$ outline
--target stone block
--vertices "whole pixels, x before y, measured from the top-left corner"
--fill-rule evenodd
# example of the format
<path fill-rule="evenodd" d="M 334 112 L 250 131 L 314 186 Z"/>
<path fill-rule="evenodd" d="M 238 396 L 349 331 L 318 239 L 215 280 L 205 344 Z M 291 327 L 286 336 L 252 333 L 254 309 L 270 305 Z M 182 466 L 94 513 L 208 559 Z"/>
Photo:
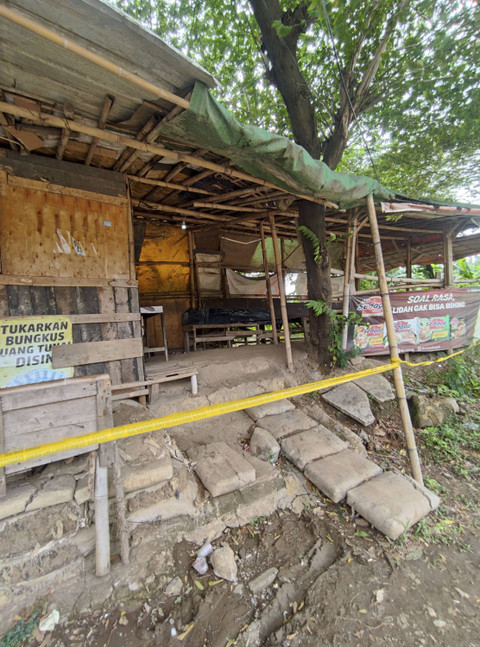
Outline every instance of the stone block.
<path fill-rule="evenodd" d="M 382 470 L 378 465 L 348 449 L 308 464 L 305 470 L 305 476 L 324 494 L 336 503 L 344 499 L 349 490 L 380 474 Z"/>
<path fill-rule="evenodd" d="M 0 558 L 18 554 L 31 550 L 38 545 L 42 546 L 56 537 L 61 523 L 63 536 L 70 535 L 76 532 L 81 520 L 81 508 L 72 501 L 68 504 L 62 504 L 16 515 L 0 522 Z"/>
<path fill-rule="evenodd" d="M 121 471 L 123 486 L 125 492 L 131 492 L 151 487 L 155 485 L 171 479 L 173 475 L 173 469 L 170 455 L 165 456 L 147 463 L 130 463 L 122 466 Z M 114 490 L 111 473 L 109 476 L 110 481 L 109 486 L 109 496 L 113 496 Z"/>
<path fill-rule="evenodd" d="M 195 463 L 194 469 L 203 484 L 212 496 L 218 496 L 241 488 L 255 481 L 255 469 L 240 455 L 223 442 L 215 442 L 190 449 L 188 453 L 189 458 Z"/>
<path fill-rule="evenodd" d="M 255 595 L 257 595 L 262 592 L 266 589 L 273 584 L 278 574 L 278 569 L 273 567 L 267 570 L 261 574 L 253 580 L 249 582 L 249 587 L 251 592 Z"/>
<path fill-rule="evenodd" d="M 294 410 L 295 406 L 288 399 L 284 399 L 268 403 L 251 408 L 245 409 L 246 412 L 255 422 L 264 417 L 274 415 L 282 414 L 288 411 Z"/>
<path fill-rule="evenodd" d="M 280 445 L 270 432 L 262 428 L 257 426 L 254 430 L 250 439 L 250 443 L 249 444 L 251 453 L 261 460 L 273 463 L 277 461 L 280 451 Z"/>
<path fill-rule="evenodd" d="M 409 401 L 409 405 L 412 418 L 412 424 L 418 428 L 423 428 L 441 425 L 447 417 L 458 413 L 459 409 L 458 404 L 454 398 L 430 397 L 423 395 L 413 395 Z"/>
<path fill-rule="evenodd" d="M 94 499 L 94 480 L 93 475 L 85 474 L 79 478 L 76 482 L 75 492 L 74 497 L 77 504 L 81 504 Z"/>
<path fill-rule="evenodd" d="M 295 409 L 284 413 L 263 417 L 261 421 L 261 427 L 272 434 L 277 441 L 297 432 L 306 430 L 315 426 L 316 422 L 299 410 Z"/>
<path fill-rule="evenodd" d="M 56 505 L 69 502 L 73 499 L 76 484 L 74 476 L 70 475 L 61 475 L 42 482 L 38 481 L 33 483 L 34 487 L 38 483 L 37 491 L 30 500 L 26 507 L 26 511 L 31 511 Z"/>
<path fill-rule="evenodd" d="M 392 472 L 386 472 L 349 491 L 347 495 L 347 503 L 376 528 L 393 540 L 397 539 L 400 535 L 426 515 L 438 507 L 440 500 L 436 495 L 404 475 Z"/>
<path fill-rule="evenodd" d="M 210 558 L 210 562 L 216 576 L 235 583 L 237 579 L 237 566 L 233 550 L 227 545 L 215 549 Z"/>
<path fill-rule="evenodd" d="M 36 488 L 30 484 L 24 484 L 14 488 L 8 487 L 6 496 L 0 500 L 0 519 L 4 519 L 25 511 L 27 503 L 36 492 Z"/>
<path fill-rule="evenodd" d="M 161 520 L 167 520 L 178 516 L 187 515 L 194 517 L 199 515 L 195 504 L 195 500 L 198 494 L 198 489 L 196 483 L 190 481 L 183 490 L 168 498 L 160 500 L 156 503 L 137 509 L 127 516 L 127 520 L 133 524 L 146 523 Z"/>
<path fill-rule="evenodd" d="M 341 440 L 322 425 L 316 427 L 294 435 L 283 440 L 281 444 L 282 450 L 288 459 L 302 471 L 308 463 L 331 454 L 335 454 L 344 450 L 349 446 Z"/>
<path fill-rule="evenodd" d="M 369 400 L 367 395 L 360 387 L 353 383 L 345 383 L 323 394 L 322 398 L 327 402 L 342 412 L 348 415 L 355 420 L 366 426 L 373 424 L 375 419 L 371 410 Z"/>
<path fill-rule="evenodd" d="M 381 403 L 392 400 L 396 397 L 389 381 L 381 374 L 372 374 L 374 375 L 369 375 L 352 382 L 358 386 L 373 398 L 376 402 Z"/>

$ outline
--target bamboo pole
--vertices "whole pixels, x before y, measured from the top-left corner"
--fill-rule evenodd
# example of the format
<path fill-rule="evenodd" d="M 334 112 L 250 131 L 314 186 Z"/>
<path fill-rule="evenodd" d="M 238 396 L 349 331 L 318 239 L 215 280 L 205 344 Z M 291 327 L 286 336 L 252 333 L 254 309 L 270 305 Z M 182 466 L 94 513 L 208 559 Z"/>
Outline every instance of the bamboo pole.
<path fill-rule="evenodd" d="M 213 172 L 247 181 L 264 187 L 279 189 L 275 184 L 248 174 L 231 167 L 214 163 L 199 157 L 176 152 L 152 143 L 147 143 L 128 136 L 120 135 L 111 131 L 103 130 L 77 121 L 69 120 L 40 112 L 36 110 L 24 108 L 4 102 L 0 102 L 0 111 L 9 114 L 26 119 L 40 126 L 51 126 L 59 128 L 69 128 L 73 131 L 85 134 L 141 151 L 154 154 L 174 160 L 181 159 L 189 165 L 199 166 Z M 333 208 L 338 208 L 336 204 L 326 200 L 292 192 L 296 197 Z M 192 183 L 199 181 L 202 173 L 192 178 Z"/>
<path fill-rule="evenodd" d="M 386 276 L 386 281 L 393 283 L 411 284 L 415 285 L 420 282 L 423 285 L 441 285 L 443 280 L 435 279 L 416 279 L 401 277 L 390 277 Z M 355 273 L 354 276 L 356 278 L 374 281 L 379 282 L 379 277 L 372 275 L 368 275 L 359 273 Z"/>
<path fill-rule="evenodd" d="M 263 223 L 260 223 L 260 231 L 262 252 L 266 282 L 268 300 L 270 312 L 272 329 L 273 339 L 274 345 L 278 344 L 278 338 L 276 324 L 276 318 L 271 283 L 271 279 L 268 264 L 268 260 L 266 250 L 264 227 Z"/>
<path fill-rule="evenodd" d="M 356 215 L 349 214 L 348 235 L 346 245 L 346 253 L 344 275 L 343 297 L 342 312 L 343 317 L 347 318 L 349 314 L 349 304 L 351 283 L 354 272 L 355 246 Z M 348 330 L 348 326 L 347 322 L 344 326 L 342 333 L 342 349 L 346 350 L 347 346 Z"/>
<path fill-rule="evenodd" d="M 445 231 L 444 234 L 444 287 L 447 288 L 453 286 L 453 244 L 452 233 Z"/>
<path fill-rule="evenodd" d="M 293 370 L 293 361 L 290 336 L 288 315 L 282 267 L 278 246 L 278 239 L 275 224 L 275 220 L 273 215 L 269 215 L 269 219 L 272 239 L 275 257 L 276 268 L 279 287 L 280 299 L 282 322 L 284 330 L 284 334 L 287 360 L 287 367 L 289 370 Z"/>
<path fill-rule="evenodd" d="M 215 194 L 206 190 L 193 187 L 188 187 L 184 185 L 176 183 L 168 182 L 162 180 L 139 177 L 134 175 L 127 175 L 128 179 L 132 182 L 138 182 L 144 184 L 160 187 L 168 188 L 183 191 L 187 191 L 192 193 L 196 193 L 208 196 L 213 196 Z M 208 205 L 209 208 L 212 205 Z"/>
<path fill-rule="evenodd" d="M 95 513 L 96 556 L 96 575 L 100 577 L 109 573 L 110 569 L 110 546 L 109 523 L 108 492 L 108 488 L 107 467 L 101 467 L 98 455 L 96 459 L 95 484 L 95 493 L 94 497 Z"/>
<path fill-rule="evenodd" d="M 157 97 L 168 101 L 185 109 L 189 107 L 189 102 L 162 88 L 146 80 L 118 65 L 111 62 L 81 46 L 69 39 L 37 23 L 23 15 L 1 4 L 0 7 L 0 16 L 61 47 L 76 54 L 81 57 L 97 65 L 121 78 L 125 79 Z"/>
<path fill-rule="evenodd" d="M 126 517 L 126 509 L 124 491 L 118 454 L 117 443 L 114 441 L 114 458 L 112 466 L 113 474 L 113 481 L 115 490 L 118 533 L 122 563 L 125 565 L 129 565 L 129 557 L 130 553 L 128 524 Z"/>
<path fill-rule="evenodd" d="M 399 355 L 394 325 L 394 320 L 389 295 L 382 250 L 373 196 L 369 195 L 367 199 L 367 207 L 373 241 L 381 294 L 390 352 L 391 361 L 399 359 Z M 408 453 L 414 479 L 421 484 L 423 484 L 422 472 L 416 447 L 415 438 L 406 398 L 401 365 L 397 365 L 393 370 L 394 382 L 405 435 Z"/>

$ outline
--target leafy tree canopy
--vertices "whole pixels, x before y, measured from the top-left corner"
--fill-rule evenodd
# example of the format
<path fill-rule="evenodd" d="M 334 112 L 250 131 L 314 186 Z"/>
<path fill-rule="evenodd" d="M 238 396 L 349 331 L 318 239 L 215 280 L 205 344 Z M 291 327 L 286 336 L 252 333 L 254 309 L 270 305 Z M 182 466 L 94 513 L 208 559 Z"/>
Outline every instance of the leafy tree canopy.
<path fill-rule="evenodd" d="M 118 6 L 156 31 L 160 36 L 208 69 L 220 82 L 219 98 L 242 120 L 291 136 L 292 126 L 275 78 L 275 70 L 254 12 L 260 8 L 270 12 L 271 24 L 287 56 L 294 60 L 305 84 L 302 90 L 314 111 L 320 154 L 332 168 L 374 176 L 373 159 L 380 182 L 407 195 L 480 201 L 480 111 L 479 50 L 480 13 L 476 0 L 308 0 L 173 0 L 115 0 Z M 345 140 L 332 147 L 332 142 L 344 128 Z"/>

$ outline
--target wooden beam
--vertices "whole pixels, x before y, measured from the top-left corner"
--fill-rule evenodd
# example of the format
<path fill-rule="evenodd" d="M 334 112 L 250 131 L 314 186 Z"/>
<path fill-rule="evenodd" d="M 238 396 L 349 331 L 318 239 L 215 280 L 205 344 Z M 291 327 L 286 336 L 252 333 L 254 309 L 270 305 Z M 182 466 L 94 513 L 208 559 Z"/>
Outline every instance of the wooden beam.
<path fill-rule="evenodd" d="M 447 288 L 453 286 L 453 238 L 451 233 L 447 231 L 447 228 L 445 228 L 444 239 L 443 257 L 444 265 L 444 287 Z"/>
<path fill-rule="evenodd" d="M 75 132 L 79 132 L 114 143 L 131 147 L 137 150 L 158 155 L 185 162 L 191 165 L 203 167 L 210 172 L 205 172 L 205 176 L 216 173 L 250 182 L 257 185 L 277 189 L 276 185 L 260 178 L 255 177 L 231 167 L 217 164 L 204 159 L 170 150 L 157 145 L 138 141 L 131 137 L 118 134 L 108 130 L 104 130 L 76 121 L 64 119 L 35 110 L 21 107 L 4 102 L 0 102 L 0 112 L 14 115 L 29 120 L 38 125 L 43 125 L 69 129 Z M 318 199 L 295 192 L 291 194 L 306 200 L 333 208 L 337 208 L 336 204 L 323 199 Z M 193 184 L 200 179 L 200 175 L 191 180 Z"/>
<path fill-rule="evenodd" d="M 103 129 L 105 126 L 109 113 L 114 102 L 114 98 L 109 95 L 106 95 L 98 122 L 97 124 L 98 128 Z M 85 165 L 89 166 L 93 157 L 96 147 L 101 138 L 94 137 L 91 142 L 87 155 L 85 159 Z"/>
<path fill-rule="evenodd" d="M 70 135 L 70 128 L 67 126 L 62 129 L 62 132 L 56 153 L 56 160 L 62 160 Z M 67 120 L 74 120 L 74 112 L 73 107 L 69 104 L 64 105 L 64 113 Z"/>
<path fill-rule="evenodd" d="M 184 109 L 179 106 L 175 106 L 172 110 L 165 115 L 144 137 L 146 143 L 154 143 L 162 126 L 167 123 L 180 113 Z M 126 172 L 138 156 L 138 151 L 130 149 L 126 149 L 124 152 L 126 157 L 125 159 L 119 168 L 119 172 Z M 192 93 L 190 90 L 184 97 L 186 101 L 190 100 Z M 159 107 L 154 106 L 156 110 Z"/>

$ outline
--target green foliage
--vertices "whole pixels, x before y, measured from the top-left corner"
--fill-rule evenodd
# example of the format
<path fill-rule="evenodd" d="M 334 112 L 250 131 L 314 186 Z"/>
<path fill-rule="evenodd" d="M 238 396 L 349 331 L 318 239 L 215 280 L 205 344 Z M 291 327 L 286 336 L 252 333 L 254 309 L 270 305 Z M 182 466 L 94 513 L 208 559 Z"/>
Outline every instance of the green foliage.
<path fill-rule="evenodd" d="M 343 350 L 342 345 L 343 327 L 357 324 L 363 321 L 360 315 L 352 312 L 346 317 L 340 313 L 336 312 L 322 300 L 310 300 L 305 303 L 308 308 L 312 309 L 317 317 L 324 316 L 328 317 L 330 324 L 328 331 L 328 349 L 331 354 L 333 363 L 340 367 L 345 367 L 349 359 L 358 354 L 359 350 Z"/>
<path fill-rule="evenodd" d="M 302 226 L 298 226 L 298 231 L 306 238 L 312 242 L 313 248 L 313 254 L 314 260 L 317 264 L 321 261 L 321 257 L 320 242 L 316 234 L 307 227 L 300 225 Z"/>
<path fill-rule="evenodd" d="M 467 421 L 454 418 L 450 418 L 439 427 L 429 427 L 420 432 L 420 438 L 424 446 L 428 447 L 433 458 L 438 463 L 450 463 L 454 471 L 461 476 L 468 476 L 479 469 L 471 466 L 469 452 L 480 452 L 480 419 Z"/>
<path fill-rule="evenodd" d="M 346 104 L 338 72 L 337 55 L 358 119 L 354 119 L 350 131 L 349 143 L 339 170 L 375 175 L 365 146 L 368 142 L 382 183 L 402 193 L 444 198 L 453 197 L 453 188 L 464 187 L 467 197 L 480 188 L 478 171 L 480 128 L 480 86 L 478 74 L 479 56 L 478 38 L 480 14 L 474 0 L 411 0 L 405 5 L 394 0 L 343 0 L 324 0 L 336 47 L 335 52 L 330 38 L 321 0 L 305 1 L 308 11 L 299 23 L 288 22 L 300 0 L 279 0 L 279 15 L 272 16 L 272 25 L 284 46 L 289 48 L 307 85 L 321 139 L 326 142 L 331 136 Z M 161 37 L 204 66 L 220 80 L 219 97 L 240 119 L 286 135 L 292 134 L 284 102 L 272 81 L 271 64 L 264 50 L 262 37 L 248 0 L 208 0 L 116 0 L 117 5 L 156 31 Z M 299 39 L 291 46 L 292 26 Z M 375 58 L 385 40 L 383 54 Z"/>
<path fill-rule="evenodd" d="M 21 617 L 16 623 L 13 628 L 6 633 L 0 641 L 0 647 L 19 647 L 30 644 L 36 644 L 36 641 L 33 635 L 33 633 L 38 626 L 39 621 L 45 610 L 45 605 L 41 606 L 39 605 L 34 607 L 30 614 L 26 617 Z"/>
<path fill-rule="evenodd" d="M 439 371 L 432 370 L 428 372 L 428 381 L 430 386 L 435 388 L 438 394 L 460 398 L 467 398 L 471 397 L 478 398 L 480 395 L 480 345 L 474 345 L 463 354 L 446 361 L 441 370 Z"/>

